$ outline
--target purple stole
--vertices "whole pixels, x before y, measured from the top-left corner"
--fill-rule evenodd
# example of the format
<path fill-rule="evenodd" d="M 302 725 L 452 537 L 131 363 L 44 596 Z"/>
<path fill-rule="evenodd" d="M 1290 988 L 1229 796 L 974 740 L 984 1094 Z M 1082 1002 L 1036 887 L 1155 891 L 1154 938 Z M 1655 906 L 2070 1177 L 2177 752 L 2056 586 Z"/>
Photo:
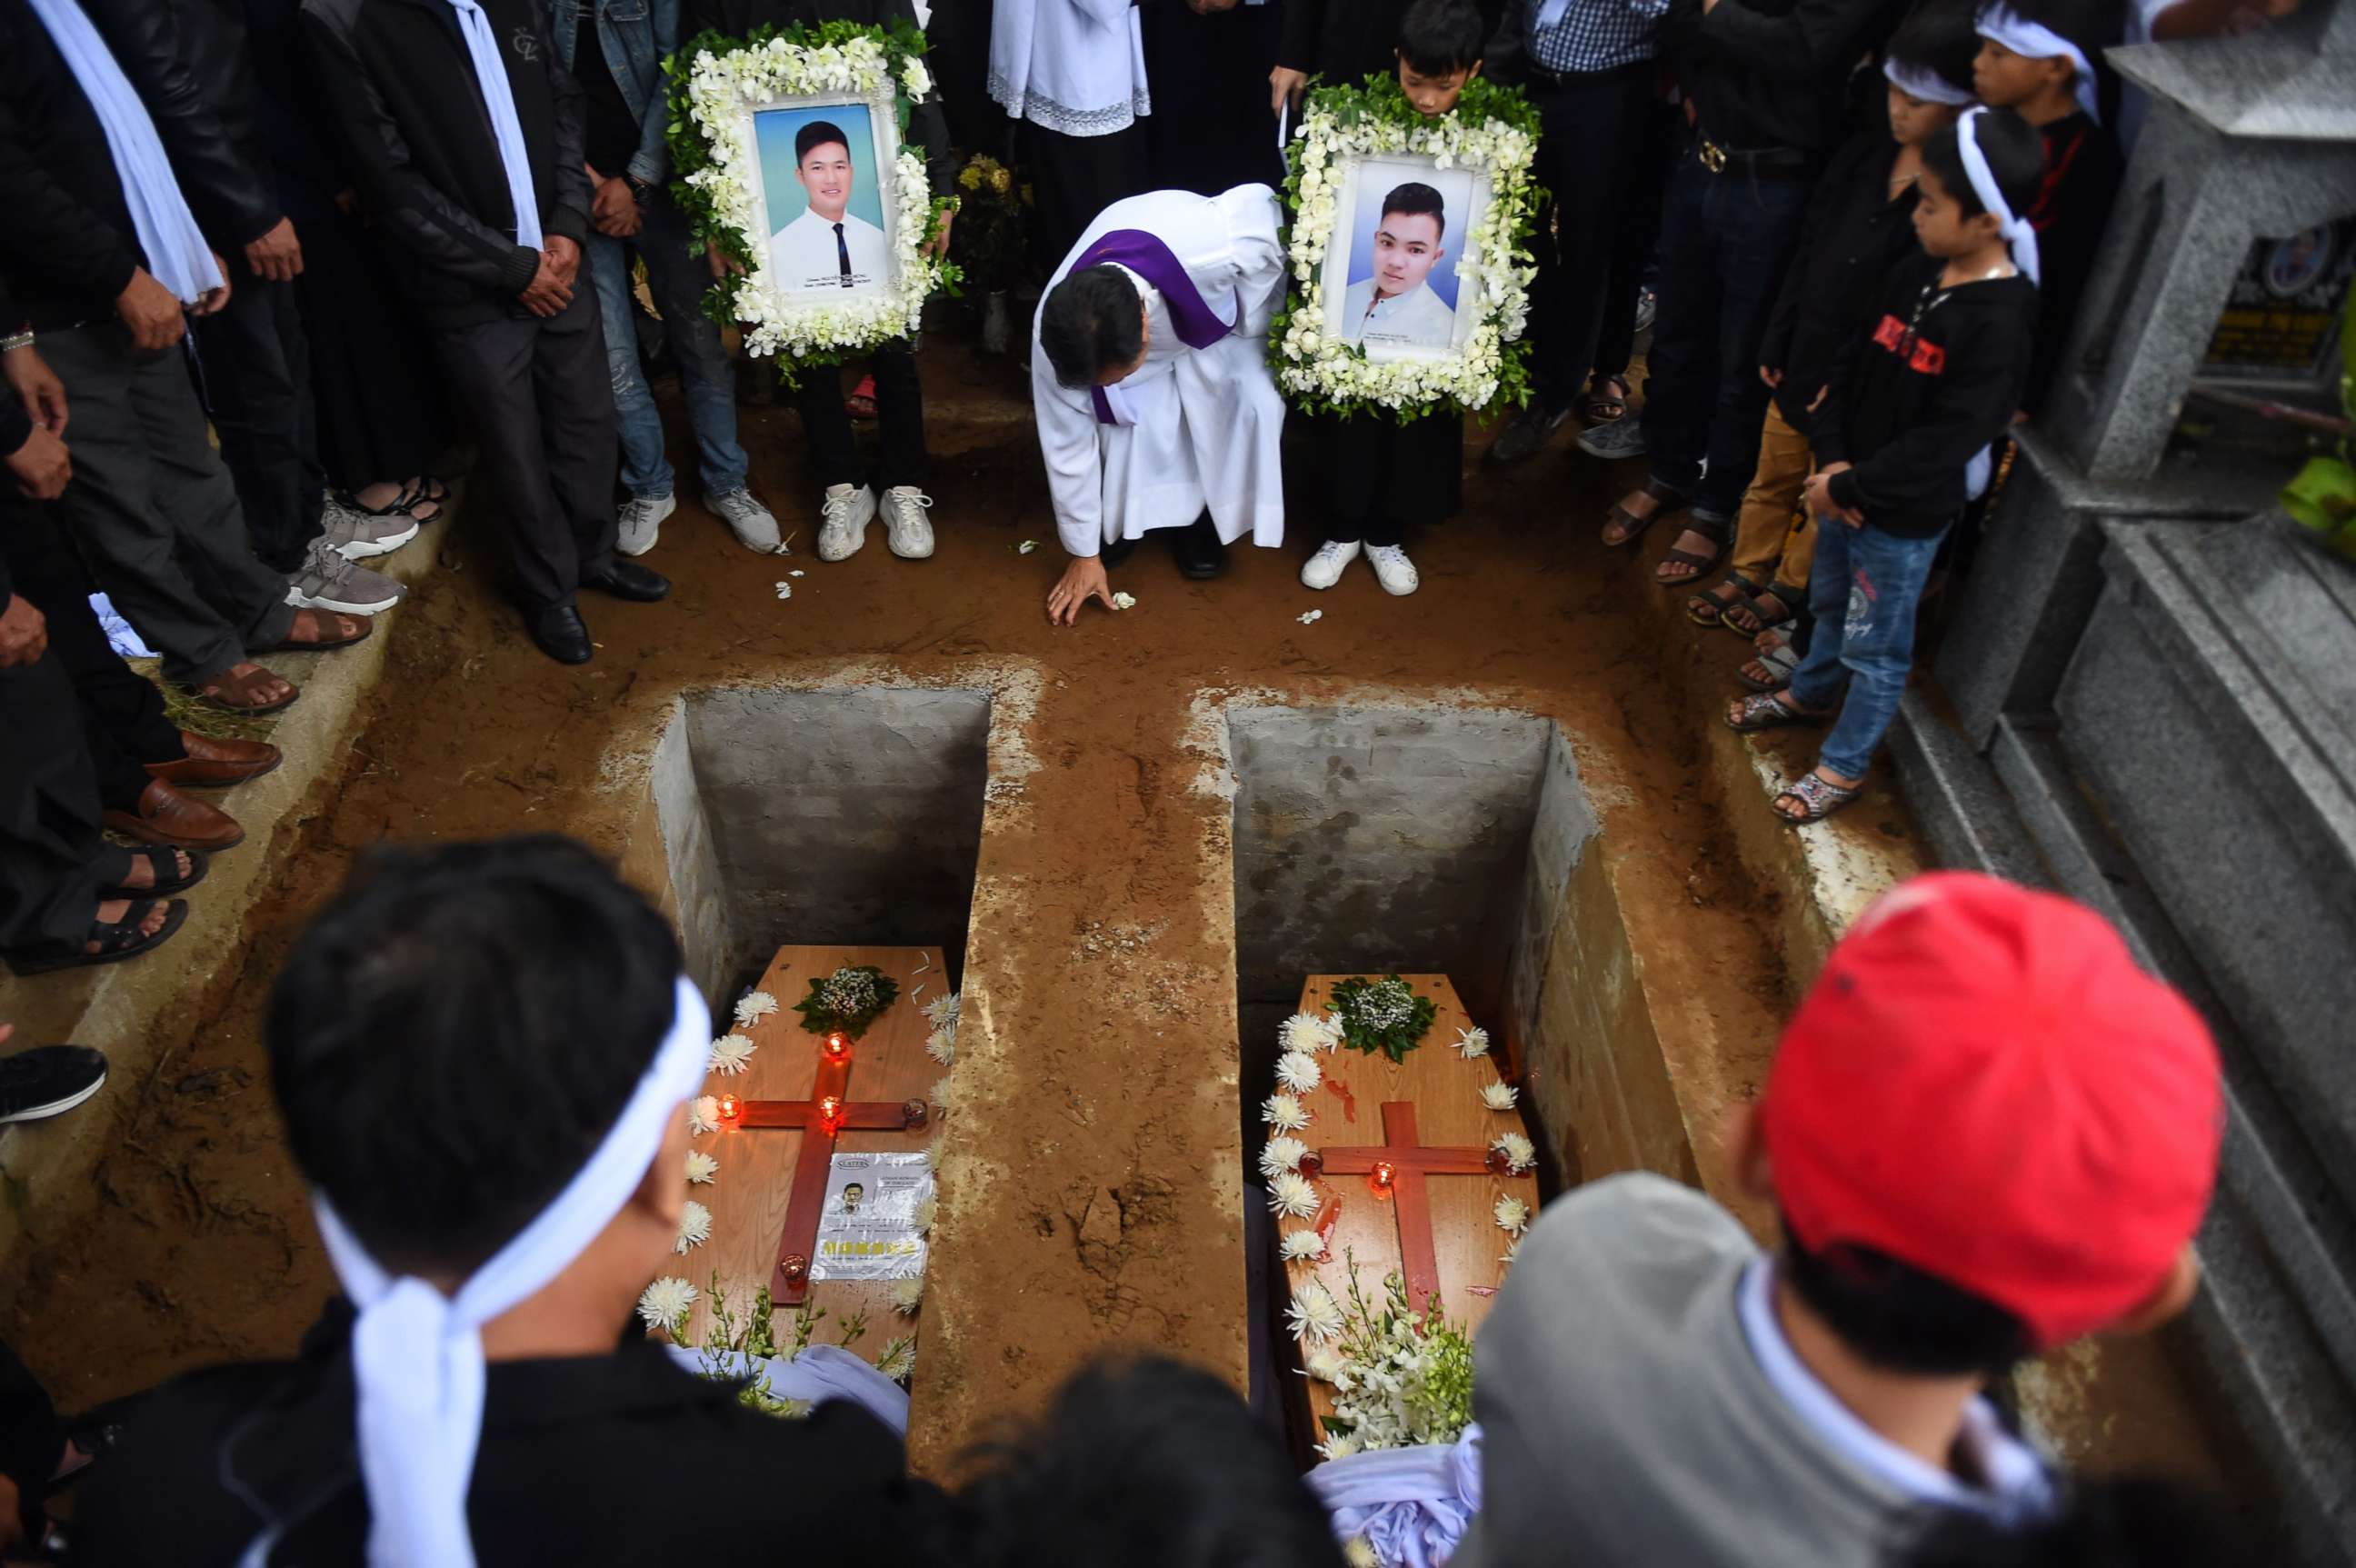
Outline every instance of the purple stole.
<path fill-rule="evenodd" d="M 1071 273 L 1099 264 L 1118 263 L 1136 274 L 1162 293 L 1177 336 L 1189 349 L 1206 349 L 1231 331 L 1235 323 L 1221 319 L 1204 300 L 1186 270 L 1160 239 L 1144 230 L 1118 230 L 1106 232 L 1073 261 Z M 1091 386 L 1090 394 L 1097 419 L 1105 425 L 1118 423 L 1101 386 Z"/>

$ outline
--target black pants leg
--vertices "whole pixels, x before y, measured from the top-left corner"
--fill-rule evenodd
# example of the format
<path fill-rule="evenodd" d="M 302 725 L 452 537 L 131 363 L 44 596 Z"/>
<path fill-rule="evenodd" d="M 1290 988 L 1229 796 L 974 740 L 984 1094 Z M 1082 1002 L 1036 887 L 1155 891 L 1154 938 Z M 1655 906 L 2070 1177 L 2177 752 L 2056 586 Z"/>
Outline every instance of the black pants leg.
<path fill-rule="evenodd" d="M 1625 377 L 1633 358 L 1636 307 L 1660 233 L 1664 193 L 1669 176 L 1669 158 L 1681 129 L 1676 106 L 1656 102 L 1648 104 L 1641 116 L 1633 156 L 1635 170 L 1614 242 L 1598 338 L 1590 374 L 1594 377 Z"/>
<path fill-rule="evenodd" d="M 881 470 L 871 478 L 860 459 L 852 421 L 845 403 L 841 374 L 837 367 L 820 366 L 806 369 L 795 395 L 809 448 L 813 480 L 822 489 L 838 485 L 873 486 L 878 491 L 902 486 L 922 488 L 927 479 L 928 459 L 925 438 L 923 396 L 915 353 L 907 346 L 880 349 L 871 360 L 883 453 Z"/>
<path fill-rule="evenodd" d="M 100 848 L 101 808 L 78 705 L 61 661 L 51 652 L 28 666 L 0 670 L 0 948 L 84 940 L 98 902 L 97 883 L 90 865 Z"/>
<path fill-rule="evenodd" d="M 519 598 L 530 610 L 572 602 L 581 579 L 600 574 L 611 564 L 617 521 L 612 499 L 618 451 L 617 426 L 594 291 L 584 285 L 556 317 L 517 317 L 436 329 L 434 348 L 450 386 L 472 422 L 481 467 L 507 520 L 508 541 Z"/>
<path fill-rule="evenodd" d="M 77 698 L 102 802 L 110 810 L 134 810 L 149 779 L 144 763 L 176 760 L 186 756 L 177 728 L 168 720 L 159 688 L 133 671 L 112 648 L 88 601 L 89 580 L 60 528 L 56 508 L 23 501 L 0 504 L 0 558 L 5 558 L 16 592 L 45 614 L 49 652 L 64 669 Z"/>
<path fill-rule="evenodd" d="M 1118 133 L 1100 136 L 1069 136 L 1027 122 L 1020 125 L 1018 158 L 1030 165 L 1037 202 L 1036 257 L 1044 273 L 1052 273 L 1063 261 L 1104 207 L 1146 189 L 1146 146 L 1141 127 L 1134 124 Z"/>
<path fill-rule="evenodd" d="M 1408 526 L 1440 522 L 1454 513 L 1461 501 L 1463 417 L 1452 411 L 1436 411 L 1403 424 L 1386 414 L 1321 417 L 1314 422 L 1325 459 L 1328 478 L 1328 518 L 1324 537 L 1335 542 L 1357 542 L 1378 547 L 1402 544 Z"/>
<path fill-rule="evenodd" d="M 319 532 L 322 489 L 305 338 L 291 284 L 240 276 L 223 310 L 191 320 L 201 390 L 242 509 L 255 554 L 276 572 L 291 573 L 301 567 L 305 548 Z"/>
<path fill-rule="evenodd" d="M 1629 203 L 1647 111 L 1653 107 L 1653 71 L 1649 63 L 1569 79 L 1540 89 L 1536 96 L 1541 113 L 1538 171 L 1558 214 L 1551 244 L 1545 242 L 1546 217 L 1541 216 L 1533 322 L 1537 396 L 1550 410 L 1567 409 L 1577 398 L 1597 358 L 1623 211 Z"/>
<path fill-rule="evenodd" d="M 0 1473 L 14 1482 L 19 1497 L 19 1519 L 28 1550 L 37 1547 L 47 1530 L 42 1501 L 63 1453 L 66 1435 L 45 1389 L 5 1344 L 0 1344 Z"/>

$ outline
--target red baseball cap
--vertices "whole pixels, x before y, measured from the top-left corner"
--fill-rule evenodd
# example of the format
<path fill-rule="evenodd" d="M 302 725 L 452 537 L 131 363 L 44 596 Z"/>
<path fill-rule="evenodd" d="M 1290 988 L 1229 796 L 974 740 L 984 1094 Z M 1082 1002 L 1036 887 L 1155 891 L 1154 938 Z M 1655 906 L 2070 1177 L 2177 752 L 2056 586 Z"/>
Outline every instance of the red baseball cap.
<path fill-rule="evenodd" d="M 2040 1348 L 2058 1345 L 2115 1322 L 2155 1295 L 2200 1222 L 2212 1189 L 2223 1124 L 2217 1051 L 2205 1024 L 2180 994 L 2140 969 L 2119 935 L 2098 915 L 2069 900 L 1975 874 L 1940 873 L 1915 877 L 1876 901 L 1839 943 L 1783 1035 L 1759 1112 L 1775 1190 L 1789 1230 L 1812 1252 L 1842 1243 L 1869 1246 L 1997 1304 L 2026 1322 Z"/>

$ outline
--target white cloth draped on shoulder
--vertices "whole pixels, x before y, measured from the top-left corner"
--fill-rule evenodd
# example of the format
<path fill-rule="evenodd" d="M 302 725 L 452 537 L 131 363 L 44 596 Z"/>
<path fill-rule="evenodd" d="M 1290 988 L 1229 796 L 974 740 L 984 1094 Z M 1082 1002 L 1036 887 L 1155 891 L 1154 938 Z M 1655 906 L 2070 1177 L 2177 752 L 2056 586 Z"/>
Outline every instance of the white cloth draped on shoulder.
<path fill-rule="evenodd" d="M 1089 390 L 1060 386 L 1033 325 L 1032 359 L 1034 406 L 1061 539 L 1067 553 L 1083 557 L 1156 529 L 1188 526 L 1207 508 L 1224 542 L 1246 537 L 1267 548 L 1282 543 L 1283 518 L 1280 440 L 1285 407 L 1266 361 L 1265 333 L 1283 292 L 1285 268 L 1277 198 L 1269 187 L 1254 183 L 1209 198 L 1176 191 L 1151 193 L 1116 202 L 1097 218 L 1056 270 L 1050 289 L 1100 237 L 1116 231 L 1142 230 L 1168 247 L 1211 310 L 1234 328 L 1206 349 L 1193 349 L 1182 340 L 1158 289 L 1131 274 L 1146 305 L 1149 338 L 1145 364 L 1105 392 L 1119 423 L 1100 423 Z"/>

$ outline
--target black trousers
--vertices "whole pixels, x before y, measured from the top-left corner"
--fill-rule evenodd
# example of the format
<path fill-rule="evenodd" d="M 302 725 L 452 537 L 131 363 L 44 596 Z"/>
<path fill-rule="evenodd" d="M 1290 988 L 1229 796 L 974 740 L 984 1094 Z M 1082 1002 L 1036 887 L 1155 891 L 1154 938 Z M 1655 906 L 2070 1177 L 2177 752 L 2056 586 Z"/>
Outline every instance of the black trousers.
<path fill-rule="evenodd" d="M 1067 136 L 1025 121 L 1017 127 L 1016 159 L 1029 166 L 1037 203 L 1036 259 L 1043 274 L 1052 274 L 1098 214 L 1109 204 L 1147 189 L 1147 147 L 1142 126 L 1134 124 L 1120 132 L 1100 136 Z"/>
<path fill-rule="evenodd" d="M 926 482 L 927 467 L 922 392 L 914 349 L 905 344 L 884 348 L 873 354 L 870 371 L 873 379 L 883 453 L 880 469 L 871 478 L 862 468 L 838 367 L 819 366 L 805 370 L 796 396 L 810 450 L 813 475 L 820 486 L 873 484 L 878 491 L 900 486 L 920 487 Z"/>
<path fill-rule="evenodd" d="M 43 1500 L 63 1452 L 66 1434 L 46 1391 L 7 1346 L 0 1343 L 0 1469 L 16 1487 L 27 1554 L 38 1547 L 47 1530 Z"/>
<path fill-rule="evenodd" d="M 581 580 L 601 575 L 612 564 L 618 525 L 613 496 L 618 460 L 617 421 L 596 297 L 584 269 L 569 305 L 554 318 L 516 315 L 495 320 L 434 328 L 434 350 L 478 446 L 478 466 L 503 512 L 519 598 L 532 609 L 570 603 Z"/>
<path fill-rule="evenodd" d="M 318 456 L 316 418 L 309 381 L 309 355 L 292 283 L 265 281 L 248 274 L 234 279 L 229 304 L 215 315 L 192 318 L 199 387 L 241 506 L 255 555 L 275 571 L 291 574 L 301 567 L 306 547 L 319 532 L 326 482 Z"/>
<path fill-rule="evenodd" d="M 102 810 L 78 704 L 61 660 L 53 650 L 30 665 L 0 670 L 0 948 L 84 940 L 97 908 L 97 882 L 91 865 L 101 847 Z"/>
<path fill-rule="evenodd" d="M 134 671 L 113 649 L 89 602 L 90 583 L 52 506 L 19 500 L 0 503 L 0 559 L 5 559 L 16 593 L 42 612 L 46 619 L 49 658 L 60 664 L 74 690 L 102 805 L 109 810 L 134 811 L 150 779 L 143 764 L 177 760 L 186 756 L 178 729 L 167 718 L 160 689 Z"/>
<path fill-rule="evenodd" d="M 1669 177 L 1672 156 L 1682 130 L 1679 108 L 1665 102 L 1649 105 L 1639 130 L 1635 155 L 1640 161 L 1622 210 L 1590 376 L 1624 378 L 1633 358 L 1636 309 L 1645 276 L 1651 270 L 1660 234 L 1665 187 Z"/>
<path fill-rule="evenodd" d="M 1571 406 L 1599 360 L 1599 344 L 1611 298 L 1615 252 L 1622 246 L 1622 216 L 1632 202 L 1636 179 L 1647 162 L 1642 153 L 1647 127 L 1654 124 L 1655 68 L 1647 61 L 1609 70 L 1531 82 L 1530 97 L 1541 113 L 1541 133 L 1537 157 L 1537 177 L 1552 196 L 1551 209 L 1538 214 L 1537 274 L 1533 287 L 1534 369 L 1537 401 L 1552 412 Z"/>
<path fill-rule="evenodd" d="M 1400 545 L 1409 525 L 1442 522 L 1461 505 L 1463 435 L 1462 415 L 1446 409 L 1429 413 L 1403 424 L 1387 414 L 1323 415 L 1312 422 L 1328 469 L 1328 512 L 1324 536 L 1328 541 L 1382 546 Z"/>

